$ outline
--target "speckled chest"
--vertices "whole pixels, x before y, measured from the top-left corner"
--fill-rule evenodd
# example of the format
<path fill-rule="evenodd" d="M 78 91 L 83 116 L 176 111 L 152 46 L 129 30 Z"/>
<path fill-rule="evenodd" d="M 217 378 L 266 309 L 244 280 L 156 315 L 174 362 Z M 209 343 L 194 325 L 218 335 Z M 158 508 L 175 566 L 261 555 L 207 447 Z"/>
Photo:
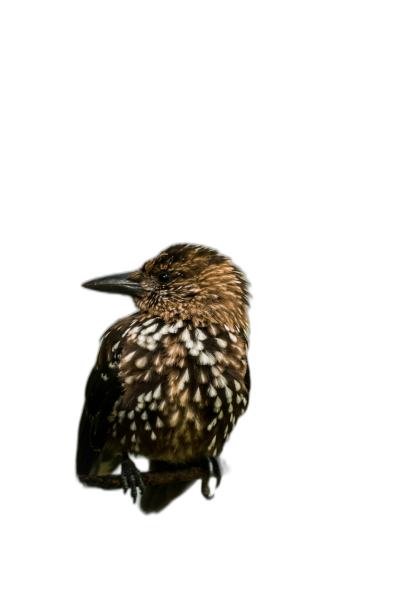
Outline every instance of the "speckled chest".
<path fill-rule="evenodd" d="M 115 405 L 111 418 L 113 422 L 109 442 L 117 449 L 143 455 L 153 459 L 181 462 L 219 454 L 227 438 L 240 416 L 247 409 L 248 393 L 245 382 L 245 375 L 247 368 L 245 336 L 239 331 L 233 331 L 215 324 L 204 327 L 194 327 L 190 320 L 167 323 L 160 318 L 148 318 L 141 316 L 115 324 L 110 339 L 111 363 L 118 365 L 118 375 L 122 383 L 123 393 Z"/>

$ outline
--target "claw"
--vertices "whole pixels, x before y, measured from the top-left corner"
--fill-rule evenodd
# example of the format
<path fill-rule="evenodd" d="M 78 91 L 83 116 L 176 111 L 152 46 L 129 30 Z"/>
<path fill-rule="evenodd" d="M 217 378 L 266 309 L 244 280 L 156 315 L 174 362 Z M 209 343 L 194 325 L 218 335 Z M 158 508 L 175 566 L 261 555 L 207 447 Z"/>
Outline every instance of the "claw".
<path fill-rule="evenodd" d="M 205 470 L 205 474 L 202 479 L 201 490 L 203 496 L 207 499 L 211 499 L 215 496 L 211 494 L 209 484 L 212 475 L 216 478 L 216 487 L 220 486 L 221 478 L 222 478 L 220 465 L 218 459 L 214 457 L 209 458 L 204 458 L 202 461 L 202 466 Z"/>
<path fill-rule="evenodd" d="M 128 454 L 124 454 L 122 463 L 121 468 L 121 482 L 125 493 L 130 488 L 133 501 L 135 504 L 137 497 L 137 487 L 139 487 L 140 492 L 143 493 L 144 489 L 144 484 L 139 469 L 135 465 L 133 461 L 129 458 Z"/>
<path fill-rule="evenodd" d="M 210 494 L 210 489 L 208 483 L 203 481 L 202 484 L 201 490 L 202 494 L 205 499 L 210 500 L 214 498 L 214 497 L 215 496 Z"/>

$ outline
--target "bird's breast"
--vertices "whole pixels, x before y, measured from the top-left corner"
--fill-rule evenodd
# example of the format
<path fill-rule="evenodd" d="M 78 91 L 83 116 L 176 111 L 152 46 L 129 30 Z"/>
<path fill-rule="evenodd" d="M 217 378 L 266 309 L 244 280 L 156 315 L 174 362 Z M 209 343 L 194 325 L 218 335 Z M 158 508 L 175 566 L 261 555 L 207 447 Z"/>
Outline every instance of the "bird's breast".
<path fill-rule="evenodd" d="M 121 333 L 119 375 L 123 388 L 123 393 L 115 406 L 112 416 L 113 421 L 110 442 L 124 451 L 129 451 L 156 459 L 165 459 L 169 461 L 184 461 L 207 455 L 219 455 L 223 445 L 239 417 L 246 410 L 248 395 L 244 380 L 247 365 L 245 337 L 238 331 L 232 331 L 214 324 L 200 328 L 187 321 L 168 323 L 159 318 L 135 318 Z"/>

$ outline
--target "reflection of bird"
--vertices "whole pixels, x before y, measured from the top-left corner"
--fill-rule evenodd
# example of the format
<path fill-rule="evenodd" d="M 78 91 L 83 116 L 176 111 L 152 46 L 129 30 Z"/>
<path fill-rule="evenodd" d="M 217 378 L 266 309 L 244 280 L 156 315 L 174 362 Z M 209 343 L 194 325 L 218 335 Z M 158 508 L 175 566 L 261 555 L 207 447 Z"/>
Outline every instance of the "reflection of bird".
<path fill-rule="evenodd" d="M 129 486 L 135 501 L 138 486 L 143 493 L 140 505 L 145 512 L 159 511 L 192 484 L 178 482 L 144 488 L 139 470 L 128 457 L 129 453 L 149 457 L 151 469 L 169 469 L 190 464 L 202 464 L 220 480 L 218 458 L 229 435 L 240 416 L 247 408 L 250 380 L 246 356 L 248 324 L 247 309 L 248 303 L 247 282 L 242 272 L 216 251 L 199 245 L 173 245 L 137 271 L 93 280 L 83 285 L 89 289 L 131 295 L 140 311 L 115 323 L 104 335 L 96 363 L 87 383 L 85 404 L 79 427 L 77 458 L 77 474 L 107 474 L 122 462 L 122 480 L 125 491 Z M 203 480 L 202 493 L 209 498 L 208 480 Z"/>

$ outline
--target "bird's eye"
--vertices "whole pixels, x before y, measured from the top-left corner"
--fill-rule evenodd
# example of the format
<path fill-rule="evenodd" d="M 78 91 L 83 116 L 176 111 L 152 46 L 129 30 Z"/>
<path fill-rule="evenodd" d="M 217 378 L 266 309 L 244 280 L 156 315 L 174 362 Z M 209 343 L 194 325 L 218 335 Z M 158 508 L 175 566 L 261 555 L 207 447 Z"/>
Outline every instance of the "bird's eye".
<path fill-rule="evenodd" d="M 165 283 L 169 281 L 170 279 L 170 275 L 168 272 L 164 271 L 158 275 L 158 279 L 161 283 Z"/>

